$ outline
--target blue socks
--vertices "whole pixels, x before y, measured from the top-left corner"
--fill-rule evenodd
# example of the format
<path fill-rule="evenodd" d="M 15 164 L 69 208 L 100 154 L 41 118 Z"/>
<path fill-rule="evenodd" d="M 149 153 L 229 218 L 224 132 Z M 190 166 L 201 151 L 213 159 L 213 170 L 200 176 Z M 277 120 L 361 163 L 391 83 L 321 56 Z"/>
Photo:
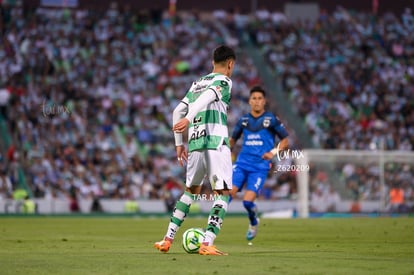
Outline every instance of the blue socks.
<path fill-rule="evenodd" d="M 253 226 L 257 225 L 257 208 L 254 202 L 244 200 L 243 203 L 244 206 L 248 213 L 248 217 L 250 221 L 250 224 Z"/>

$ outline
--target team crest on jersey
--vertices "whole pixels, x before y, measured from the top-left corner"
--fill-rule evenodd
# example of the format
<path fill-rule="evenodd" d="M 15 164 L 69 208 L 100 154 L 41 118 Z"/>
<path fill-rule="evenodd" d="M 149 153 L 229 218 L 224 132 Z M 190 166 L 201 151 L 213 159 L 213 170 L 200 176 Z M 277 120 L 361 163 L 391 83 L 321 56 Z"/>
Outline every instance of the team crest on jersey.
<path fill-rule="evenodd" d="M 265 119 L 264 117 L 263 123 L 263 127 L 268 128 L 270 125 L 270 118 L 266 117 Z"/>

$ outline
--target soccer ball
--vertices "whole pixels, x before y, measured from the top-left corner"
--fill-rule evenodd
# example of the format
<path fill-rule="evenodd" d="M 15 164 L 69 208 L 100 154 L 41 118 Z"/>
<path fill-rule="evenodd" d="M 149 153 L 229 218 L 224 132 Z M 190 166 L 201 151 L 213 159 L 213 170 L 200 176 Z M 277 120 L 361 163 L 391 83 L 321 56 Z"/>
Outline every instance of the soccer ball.
<path fill-rule="evenodd" d="M 197 253 L 204 238 L 204 230 L 200 228 L 191 228 L 187 230 L 183 233 L 183 236 L 182 243 L 184 250 L 188 253 Z"/>

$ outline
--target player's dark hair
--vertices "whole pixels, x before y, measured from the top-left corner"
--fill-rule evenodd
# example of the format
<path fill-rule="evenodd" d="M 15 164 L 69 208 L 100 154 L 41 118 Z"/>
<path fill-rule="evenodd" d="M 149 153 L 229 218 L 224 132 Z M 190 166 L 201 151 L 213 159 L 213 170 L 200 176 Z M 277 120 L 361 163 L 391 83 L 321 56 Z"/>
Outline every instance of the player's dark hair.
<path fill-rule="evenodd" d="M 260 86 L 256 86 L 252 87 L 250 91 L 250 95 L 252 95 L 252 93 L 257 92 L 261 93 L 264 96 L 262 97 L 266 97 L 266 93 L 264 89 Z"/>
<path fill-rule="evenodd" d="M 217 63 L 223 62 L 229 59 L 233 59 L 236 60 L 236 55 L 233 49 L 227 46 L 223 45 L 219 46 L 214 50 L 213 57 L 214 62 Z"/>

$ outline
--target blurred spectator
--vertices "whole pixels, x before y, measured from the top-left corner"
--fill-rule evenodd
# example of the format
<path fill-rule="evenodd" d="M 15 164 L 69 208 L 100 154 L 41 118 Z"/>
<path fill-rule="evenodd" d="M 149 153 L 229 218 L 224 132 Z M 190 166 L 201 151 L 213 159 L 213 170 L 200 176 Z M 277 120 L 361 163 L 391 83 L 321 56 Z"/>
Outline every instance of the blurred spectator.
<path fill-rule="evenodd" d="M 323 192 L 320 188 L 316 188 L 312 193 L 311 191 L 310 202 L 310 210 L 311 212 L 322 213 L 327 212 L 328 208 L 328 204 L 327 200 L 326 200 Z"/>
<path fill-rule="evenodd" d="M 331 185 L 328 190 L 326 195 L 327 207 L 327 212 L 337 212 L 338 204 L 341 200 L 341 198 L 339 194 L 335 189 L 333 185 Z"/>
<path fill-rule="evenodd" d="M 395 213 L 404 213 L 408 212 L 408 208 L 405 204 L 405 198 L 404 189 L 400 187 L 402 186 L 397 185 L 393 185 L 389 192 L 389 211 Z"/>
<path fill-rule="evenodd" d="M 168 212 L 171 212 L 174 208 L 176 202 L 184 190 L 183 186 L 177 181 L 173 178 L 171 177 L 170 176 L 164 186 L 165 189 L 164 194 L 164 198 L 165 202 Z"/>
<path fill-rule="evenodd" d="M 77 191 L 75 187 L 73 186 L 72 186 L 69 191 L 69 208 L 71 212 L 80 212 L 80 207 L 78 202 Z"/>
<path fill-rule="evenodd" d="M 7 170 L 5 168 L 1 168 L 0 166 L 0 200 L 11 199 L 13 195 L 13 186 L 10 178 L 7 174 Z"/>
<path fill-rule="evenodd" d="M 337 212 L 338 203 L 341 201 L 339 194 L 332 185 L 327 188 L 329 189 L 324 190 L 323 187 L 318 187 L 311 192 L 310 197 L 310 211 L 319 213 L 328 212 Z"/>
<path fill-rule="evenodd" d="M 10 94 L 8 90 L 4 88 L 0 88 L 0 116 L 7 120 L 8 119 L 7 112 L 7 107 L 9 103 L 10 95 Z"/>

